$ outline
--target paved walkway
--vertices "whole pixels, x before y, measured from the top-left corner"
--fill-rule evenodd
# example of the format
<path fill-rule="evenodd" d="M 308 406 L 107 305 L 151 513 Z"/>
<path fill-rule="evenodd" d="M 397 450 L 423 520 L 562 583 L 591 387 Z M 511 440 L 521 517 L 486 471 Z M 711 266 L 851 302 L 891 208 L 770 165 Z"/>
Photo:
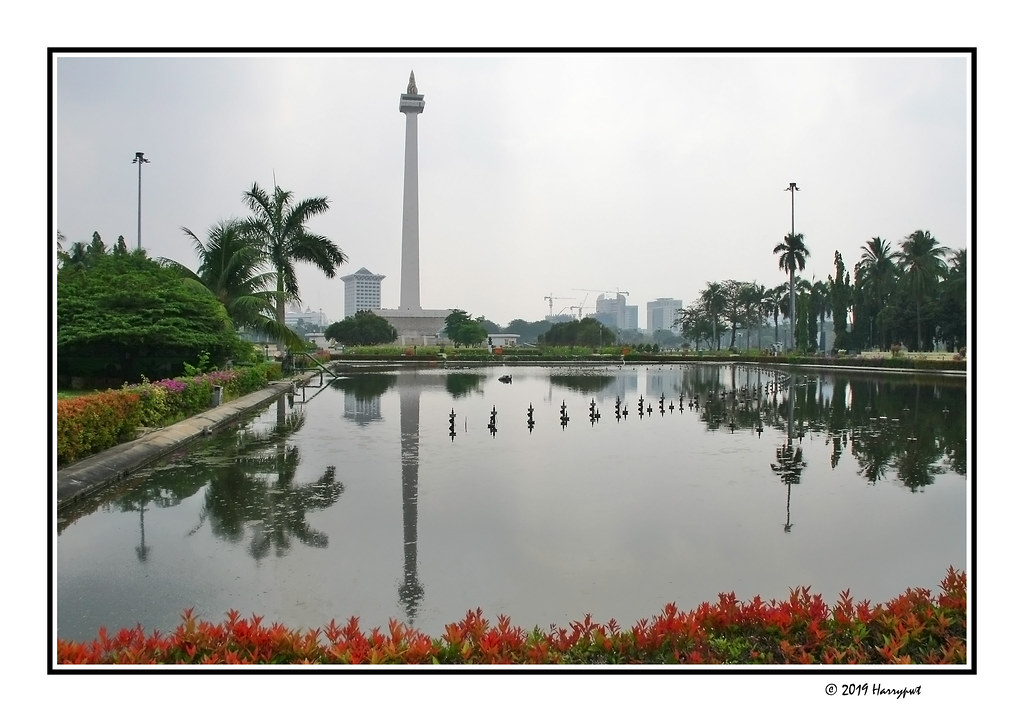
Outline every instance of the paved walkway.
<path fill-rule="evenodd" d="M 80 500 L 121 479 L 140 468 L 251 411 L 267 404 L 291 389 L 292 385 L 302 386 L 312 377 L 319 375 L 319 371 L 309 372 L 271 383 L 266 388 L 206 410 L 200 414 L 172 425 L 149 432 L 139 438 L 105 450 L 58 470 L 56 484 L 56 498 L 58 511 L 72 503 Z"/>

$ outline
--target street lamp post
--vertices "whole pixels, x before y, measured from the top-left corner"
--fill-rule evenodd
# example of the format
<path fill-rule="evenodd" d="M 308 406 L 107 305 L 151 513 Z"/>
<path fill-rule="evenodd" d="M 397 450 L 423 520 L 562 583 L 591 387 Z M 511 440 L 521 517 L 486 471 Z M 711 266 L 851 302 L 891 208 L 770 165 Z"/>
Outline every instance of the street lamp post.
<path fill-rule="evenodd" d="M 791 276 L 790 281 L 790 338 L 789 349 L 795 348 L 795 294 L 792 275 L 794 270 L 790 269 Z M 791 231 L 790 238 L 792 243 L 795 236 L 795 192 L 800 190 L 795 182 L 790 182 L 788 188 L 784 190 L 791 193 Z"/>
<path fill-rule="evenodd" d="M 132 162 L 137 163 L 139 167 L 138 178 L 138 220 L 137 243 L 138 250 L 141 250 L 141 171 L 143 163 L 149 163 L 150 161 L 144 157 L 144 152 L 136 152 L 135 157 Z"/>

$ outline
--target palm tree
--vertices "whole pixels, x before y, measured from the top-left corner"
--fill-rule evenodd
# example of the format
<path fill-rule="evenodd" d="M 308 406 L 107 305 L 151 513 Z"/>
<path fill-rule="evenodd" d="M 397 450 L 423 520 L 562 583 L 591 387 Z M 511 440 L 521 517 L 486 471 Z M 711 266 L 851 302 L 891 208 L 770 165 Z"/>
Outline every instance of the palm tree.
<path fill-rule="evenodd" d="M 223 304 L 236 328 L 256 331 L 266 337 L 284 339 L 291 344 L 302 343 L 301 338 L 291 329 L 277 322 L 274 291 L 269 290 L 276 280 L 273 272 L 261 270 L 266 262 L 266 257 L 259 246 L 252 242 L 246 232 L 243 222 L 232 219 L 210 226 L 205 242 L 186 226 L 181 229 L 192 241 L 199 263 L 198 270 L 194 272 L 176 261 L 161 259 L 162 264 L 178 268 L 183 275 L 202 284 Z"/>
<path fill-rule="evenodd" d="M 746 348 L 750 350 L 752 328 L 757 327 L 758 347 L 760 347 L 760 331 L 761 321 L 764 315 L 764 301 L 767 292 L 764 286 L 755 282 L 741 284 L 738 290 L 738 302 L 741 309 L 741 316 L 746 332 L 747 341 Z"/>
<path fill-rule="evenodd" d="M 873 302 L 869 335 L 869 344 L 873 345 L 873 334 L 874 318 L 878 316 L 895 279 L 897 271 L 894 254 L 888 242 L 880 237 L 874 237 L 861 248 L 863 252 L 860 260 L 855 266 L 855 283 Z"/>
<path fill-rule="evenodd" d="M 791 320 L 796 317 L 795 300 L 795 274 L 797 270 L 804 270 L 806 263 L 806 259 L 810 254 L 804 243 L 803 234 L 791 234 L 786 235 L 783 242 L 778 244 L 772 251 L 779 256 L 779 268 L 789 273 L 790 316 Z M 794 347 L 793 326 L 791 321 L 790 340 L 790 347 Z"/>
<path fill-rule="evenodd" d="M 775 342 L 778 343 L 779 327 L 779 318 L 780 312 L 785 319 L 788 315 L 788 304 L 786 303 L 788 292 L 787 285 L 784 283 L 769 290 L 768 295 L 768 304 L 767 313 L 772 315 L 774 319 L 775 333 Z"/>
<path fill-rule="evenodd" d="M 817 341 L 817 351 L 826 351 L 826 338 L 825 327 L 826 315 L 831 315 L 831 310 L 829 306 L 829 299 L 831 295 L 831 289 L 829 283 L 822 281 L 814 281 L 811 286 L 811 299 L 812 307 L 816 316 L 820 319 L 817 327 L 819 338 Z"/>
<path fill-rule="evenodd" d="M 771 306 L 770 289 L 767 289 L 763 284 L 759 284 L 755 281 L 750 286 L 750 298 L 751 304 L 750 311 L 751 318 L 756 322 L 757 334 L 757 346 L 759 350 L 762 346 L 761 337 L 761 327 L 763 321 L 771 310 Z M 749 334 L 748 336 L 748 350 L 749 348 Z"/>
<path fill-rule="evenodd" d="M 704 309 L 712 325 L 712 337 L 714 346 L 720 350 L 720 342 L 717 325 L 718 319 L 724 310 L 727 301 L 726 297 L 725 288 L 722 283 L 712 282 L 707 282 L 706 286 L 700 295 L 700 302 Z"/>
<path fill-rule="evenodd" d="M 310 219 L 329 210 L 329 201 L 324 197 L 311 197 L 293 204 L 292 193 L 275 186 L 272 198 L 254 182 L 253 187 L 242 196 L 254 214 L 242 224 L 246 233 L 255 241 L 276 273 L 276 319 L 280 326 L 285 326 L 285 303 L 287 299 L 298 299 L 299 291 L 295 268 L 296 261 L 312 263 L 329 278 L 333 278 L 338 268 L 348 259 L 336 244 L 324 236 L 310 232 L 306 226 Z"/>
<path fill-rule="evenodd" d="M 921 350 L 923 346 L 921 319 L 921 308 L 925 298 L 935 287 L 946 270 L 945 256 L 949 253 L 949 249 L 939 245 L 937 240 L 927 231 L 918 230 L 906 237 L 901 243 L 900 250 L 894 255 L 912 296 L 915 300 L 917 329 L 917 350 Z"/>

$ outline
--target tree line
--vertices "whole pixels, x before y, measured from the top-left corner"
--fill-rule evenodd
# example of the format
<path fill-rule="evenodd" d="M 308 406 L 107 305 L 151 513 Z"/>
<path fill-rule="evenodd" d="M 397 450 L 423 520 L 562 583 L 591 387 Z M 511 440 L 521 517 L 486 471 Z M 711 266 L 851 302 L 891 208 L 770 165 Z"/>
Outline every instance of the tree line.
<path fill-rule="evenodd" d="M 698 348 L 721 349 L 724 335 L 728 336 L 728 348 L 736 347 L 737 332 L 746 334 L 748 348 L 755 337 L 759 349 L 762 344 L 762 326 L 774 324 L 774 343 L 803 352 L 888 348 L 897 343 L 915 351 L 964 349 L 967 338 L 967 255 L 965 249 L 953 251 L 941 245 L 928 231 L 918 230 L 905 237 L 896 249 L 887 241 L 876 236 L 864 244 L 851 276 L 839 251 L 834 252 L 834 272 L 823 280 L 800 278 L 796 272 L 805 269 L 809 251 L 801 234 L 789 234 L 773 250 L 779 258 L 779 268 L 789 274 L 789 282 L 771 288 L 759 283 L 734 280 L 709 281 L 696 299 L 678 312 L 675 327 Z M 827 344 L 824 334 L 827 318 L 833 321 L 833 339 Z M 780 341 L 780 318 L 786 322 L 787 337 Z"/>

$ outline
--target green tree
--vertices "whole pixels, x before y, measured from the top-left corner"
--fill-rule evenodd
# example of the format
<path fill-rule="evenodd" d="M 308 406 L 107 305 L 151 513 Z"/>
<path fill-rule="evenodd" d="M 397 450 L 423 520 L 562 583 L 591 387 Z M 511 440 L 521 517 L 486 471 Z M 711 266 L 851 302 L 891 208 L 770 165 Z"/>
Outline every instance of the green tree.
<path fill-rule="evenodd" d="M 967 342 L 967 249 L 959 249 L 952 254 L 945 278 L 939 285 L 937 306 L 940 320 L 940 336 L 948 349 L 959 349 Z"/>
<path fill-rule="evenodd" d="M 777 344 L 779 340 L 779 317 L 781 312 L 784 318 L 788 318 L 788 289 L 785 283 L 769 290 L 767 296 L 767 313 L 773 316 L 775 332 L 774 338 Z"/>
<path fill-rule="evenodd" d="M 813 321 L 810 325 L 810 348 L 820 351 L 826 351 L 825 325 L 826 316 L 832 314 L 829 302 L 830 294 L 830 289 L 827 283 L 823 281 L 813 281 L 810 288 L 810 308 Z"/>
<path fill-rule="evenodd" d="M 795 275 L 797 270 L 804 271 L 806 264 L 806 260 L 810 253 L 805 244 L 803 234 L 786 234 L 783 242 L 775 246 L 773 253 L 779 256 L 779 268 L 789 273 L 790 319 L 796 318 Z M 791 324 L 790 344 L 791 348 L 794 343 L 793 333 Z"/>
<path fill-rule="evenodd" d="M 328 211 L 329 201 L 324 197 L 312 197 L 294 203 L 291 191 L 286 191 L 275 185 L 272 197 L 256 184 L 242 196 L 253 213 L 243 224 L 245 233 L 255 241 L 276 274 L 276 318 L 280 327 L 285 326 L 285 300 L 299 300 L 299 290 L 295 267 L 296 262 L 312 263 L 329 278 L 334 278 L 338 269 L 348 258 L 334 242 L 324 236 L 310 232 L 306 226 L 312 218 Z"/>
<path fill-rule="evenodd" d="M 350 317 L 329 325 L 324 333 L 326 339 L 349 345 L 374 345 L 393 342 L 397 339 L 397 331 L 388 320 L 367 310 L 360 310 Z"/>
<path fill-rule="evenodd" d="M 836 271 L 834 277 L 829 275 L 830 300 L 834 331 L 833 349 L 844 349 L 849 347 L 849 336 L 847 328 L 847 315 L 853 296 L 850 280 L 850 275 L 846 268 L 841 254 L 836 250 L 834 257 Z"/>
<path fill-rule="evenodd" d="M 502 328 L 500 325 L 481 316 L 474 319 L 481 324 L 481 325 L 488 334 L 495 333 L 502 333 Z"/>
<path fill-rule="evenodd" d="M 67 251 L 63 250 L 62 244 L 66 239 L 62 234 L 58 234 L 58 269 L 67 266 L 72 266 L 78 268 L 83 268 L 91 264 L 92 260 L 99 257 L 104 257 L 107 253 L 107 249 L 98 232 L 94 231 L 90 242 L 77 241 L 72 244 Z"/>
<path fill-rule="evenodd" d="M 57 335 L 56 342 L 58 374 L 102 379 L 108 385 L 138 381 L 141 375 L 157 379 L 182 374 L 185 363 L 193 361 L 203 352 L 208 353 L 212 362 L 218 364 L 247 350 L 237 337 L 224 308 L 208 290 L 181 277 L 180 273 L 146 257 L 145 251 L 138 250 L 123 254 L 104 254 L 94 249 L 85 267 L 66 264 L 57 272 Z"/>
<path fill-rule="evenodd" d="M 730 340 L 728 345 L 730 349 L 735 348 L 737 329 L 745 322 L 745 291 L 747 283 L 734 280 L 727 280 L 722 284 L 724 293 L 724 313 L 730 327 Z"/>
<path fill-rule="evenodd" d="M 540 335 L 549 330 L 553 326 L 550 321 L 544 320 L 532 322 L 528 322 L 523 319 L 515 319 L 508 324 L 505 330 L 507 333 L 518 334 L 520 343 L 535 343 Z"/>
<path fill-rule="evenodd" d="M 700 301 L 704 308 L 704 312 L 708 321 L 710 321 L 712 329 L 712 343 L 720 350 L 721 346 L 718 326 L 727 304 L 726 288 L 723 284 L 716 282 L 707 282 L 705 289 L 701 292 Z"/>
<path fill-rule="evenodd" d="M 902 241 L 900 249 L 895 255 L 902 274 L 901 282 L 906 285 L 915 304 L 917 335 L 917 343 L 916 350 L 921 350 L 924 345 L 922 329 L 922 307 L 928 297 L 935 289 L 946 270 L 945 257 L 949 249 L 939 245 L 938 241 L 927 231 L 917 230 Z"/>
<path fill-rule="evenodd" d="M 812 331 L 810 326 L 814 319 L 814 315 L 811 309 L 811 295 L 809 290 L 801 290 L 797 300 L 796 309 L 795 340 L 796 345 L 795 348 L 803 352 L 807 351 L 810 347 L 810 340 L 812 336 Z"/>
<path fill-rule="evenodd" d="M 266 258 L 261 247 L 252 241 L 247 234 L 243 222 L 235 218 L 217 223 L 208 229 L 206 240 L 201 239 L 185 226 L 181 230 L 191 239 L 199 264 L 196 272 L 176 261 L 162 258 L 162 263 L 176 269 L 184 276 L 203 285 L 223 304 L 237 330 L 252 330 L 265 337 L 284 339 L 291 348 L 300 348 L 304 341 L 292 328 L 278 324 L 276 315 L 275 294 L 270 288 L 275 282 L 275 274 L 265 269 Z"/>
<path fill-rule="evenodd" d="M 445 318 L 444 333 L 456 346 L 463 345 L 472 346 L 480 343 L 487 338 L 487 332 L 479 319 L 472 319 L 466 311 L 459 309 L 455 309 Z"/>
<path fill-rule="evenodd" d="M 757 343 L 759 349 L 761 345 L 760 334 L 761 322 L 764 316 L 766 306 L 767 290 L 764 286 L 755 282 L 749 283 L 741 283 L 738 292 L 738 304 L 743 325 L 746 331 L 746 350 L 751 349 L 751 336 L 757 336 Z"/>
<path fill-rule="evenodd" d="M 860 260 L 855 264 L 854 273 L 855 290 L 861 301 L 860 309 L 855 308 L 855 322 L 863 315 L 868 321 L 868 346 L 886 347 L 886 338 L 880 315 L 885 307 L 887 299 L 894 287 L 897 275 L 895 256 L 888 241 L 878 237 L 874 237 L 861 247 L 862 253 Z M 876 330 L 878 334 L 878 342 L 876 345 Z"/>
<path fill-rule="evenodd" d="M 538 343 L 547 346 L 585 346 L 598 347 L 614 343 L 616 338 L 615 333 L 594 318 L 587 317 L 553 325 L 550 329 L 539 337 Z"/>

